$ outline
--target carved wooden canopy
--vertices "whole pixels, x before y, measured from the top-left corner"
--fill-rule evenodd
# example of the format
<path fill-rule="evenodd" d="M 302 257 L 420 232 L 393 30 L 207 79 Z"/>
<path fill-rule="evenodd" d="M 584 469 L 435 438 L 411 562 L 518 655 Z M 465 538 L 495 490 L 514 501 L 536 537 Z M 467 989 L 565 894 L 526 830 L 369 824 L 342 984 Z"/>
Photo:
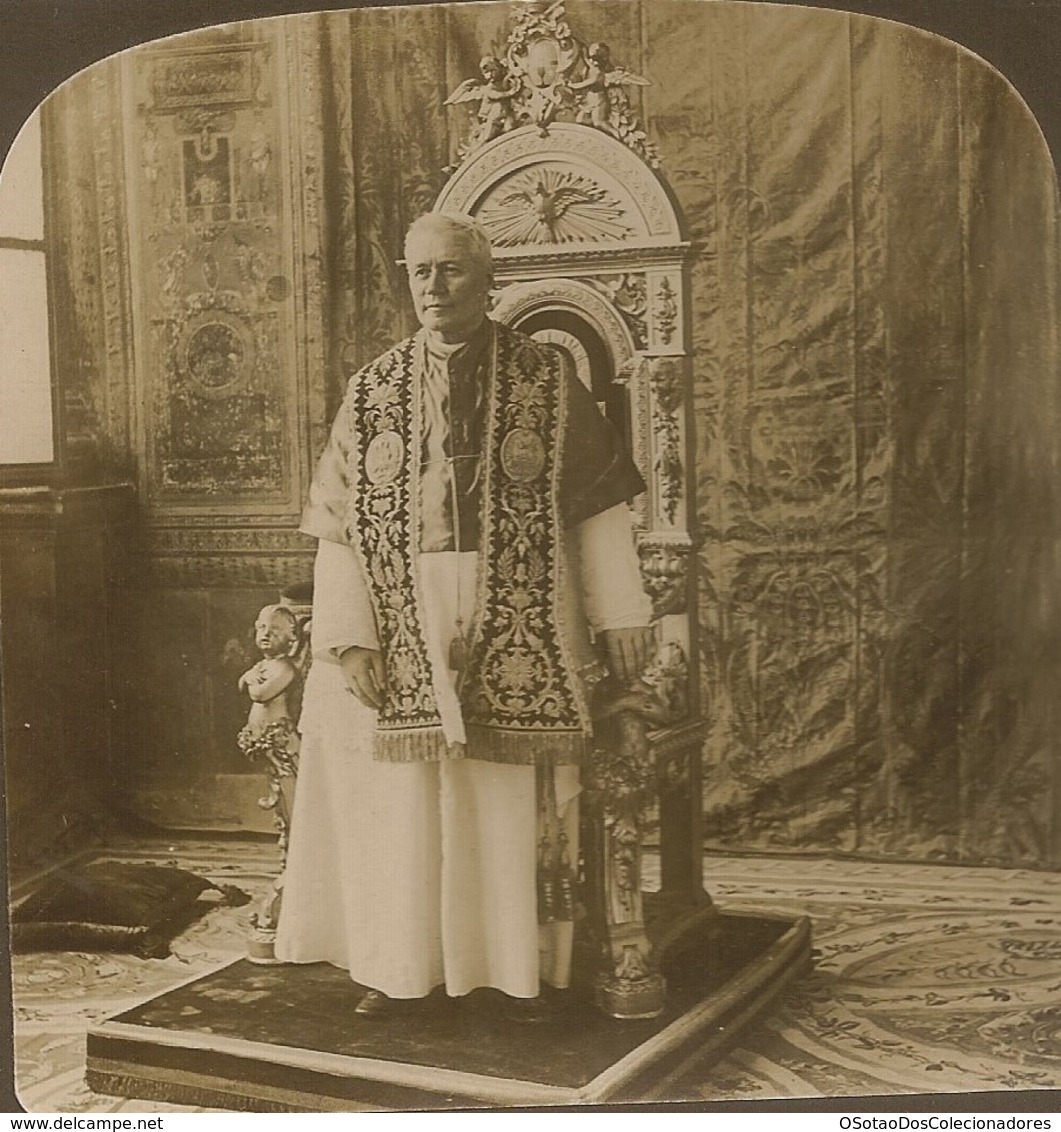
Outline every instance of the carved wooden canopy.
<path fill-rule="evenodd" d="M 680 266 L 686 250 L 676 209 L 662 180 L 644 160 L 617 139 L 593 127 L 576 123 L 553 123 L 545 134 L 530 124 L 483 144 L 450 178 L 436 202 L 436 210 L 460 211 L 478 217 L 490 235 L 500 278 L 555 267 L 590 270 Z"/>

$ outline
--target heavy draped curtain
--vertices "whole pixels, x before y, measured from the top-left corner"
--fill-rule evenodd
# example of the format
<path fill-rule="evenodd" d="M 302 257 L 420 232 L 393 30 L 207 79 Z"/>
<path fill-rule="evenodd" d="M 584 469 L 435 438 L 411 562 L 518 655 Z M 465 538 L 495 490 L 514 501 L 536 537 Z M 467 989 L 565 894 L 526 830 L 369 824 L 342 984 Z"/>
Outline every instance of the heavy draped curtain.
<path fill-rule="evenodd" d="M 979 60 L 935 37 L 870 19 L 783 8 L 665 5 L 651 8 L 648 72 L 665 78 L 651 94 L 652 122 L 700 253 L 693 271 L 703 684 L 711 733 L 704 756 L 710 839 L 731 848 L 818 848 L 890 856 L 1017 862 L 1058 860 L 1057 716 L 1059 609 L 1057 414 L 1057 203 L 1054 175 L 1037 127 L 1011 88 Z"/>
<path fill-rule="evenodd" d="M 568 19 L 582 39 L 606 39 L 616 60 L 653 80 L 642 106 L 694 244 L 691 274 L 698 537 L 701 693 L 711 731 L 703 753 L 708 842 L 731 850 L 815 849 L 901 857 L 1017 863 L 1058 862 L 1061 845 L 1056 749 L 1061 579 L 1058 537 L 1057 204 L 1050 158 L 1028 110 L 997 72 L 949 42 L 884 21 L 808 8 L 679 2 L 567 4 Z M 408 220 L 431 205 L 465 120 L 442 100 L 506 34 L 507 6 L 334 13 L 321 18 L 332 159 L 334 393 L 353 364 L 372 356 L 409 327 L 396 251 Z"/>

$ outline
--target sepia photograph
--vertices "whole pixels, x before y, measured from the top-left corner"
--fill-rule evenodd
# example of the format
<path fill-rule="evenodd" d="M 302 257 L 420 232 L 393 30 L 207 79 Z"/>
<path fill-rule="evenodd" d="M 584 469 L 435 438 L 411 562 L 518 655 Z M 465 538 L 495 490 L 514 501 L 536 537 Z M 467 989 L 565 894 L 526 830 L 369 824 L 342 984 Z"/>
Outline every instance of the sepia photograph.
<path fill-rule="evenodd" d="M 33 1114 L 275 1113 L 691 1107 L 746 1112 L 882 1109 L 1049 1112 L 1061 1097 L 1061 263 L 1057 79 L 1035 67 L 1061 45 L 1058 5 L 1015 5 L 1009 48 L 990 58 L 1006 4 L 970 4 L 969 39 L 901 19 L 919 5 L 823 7 L 738 0 L 534 0 L 249 9 L 140 24 L 33 95 L 0 173 L 0 650 L 11 998 L 10 1102 Z"/>

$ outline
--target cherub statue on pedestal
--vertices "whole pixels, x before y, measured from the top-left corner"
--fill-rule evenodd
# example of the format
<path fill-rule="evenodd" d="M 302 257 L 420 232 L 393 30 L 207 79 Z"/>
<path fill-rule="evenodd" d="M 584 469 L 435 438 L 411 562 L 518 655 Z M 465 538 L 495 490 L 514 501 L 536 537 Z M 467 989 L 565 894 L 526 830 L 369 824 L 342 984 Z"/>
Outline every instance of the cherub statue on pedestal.
<path fill-rule="evenodd" d="M 290 799 L 285 796 L 285 781 L 293 783 L 297 770 L 299 738 L 294 717 L 294 699 L 301 686 L 303 674 L 300 662 L 303 651 L 303 636 L 298 617 L 285 605 L 268 605 L 259 612 L 255 625 L 255 642 L 264 657 L 239 678 L 239 687 L 252 701 L 246 724 L 236 740 L 242 752 L 253 761 L 262 761 L 269 780 L 269 794 L 258 801 L 261 808 L 272 811 L 277 831 L 282 864 L 286 851 L 291 810 Z M 282 889 L 282 870 L 254 917 L 255 935 L 251 942 L 251 959 L 265 963 L 271 960 L 271 936 L 275 929 Z"/>

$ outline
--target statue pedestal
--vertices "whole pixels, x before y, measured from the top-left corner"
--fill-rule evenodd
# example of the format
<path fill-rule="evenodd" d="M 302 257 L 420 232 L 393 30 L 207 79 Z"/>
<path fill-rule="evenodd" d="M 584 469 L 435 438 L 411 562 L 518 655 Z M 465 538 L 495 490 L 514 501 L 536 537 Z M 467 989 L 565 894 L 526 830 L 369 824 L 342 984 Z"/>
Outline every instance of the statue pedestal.
<path fill-rule="evenodd" d="M 710 911 L 673 938 L 660 957 L 660 971 L 667 984 L 666 1006 L 659 1017 L 619 1021 L 600 1012 L 587 985 L 555 995 L 556 1017 L 531 1026 L 507 1019 L 501 995 L 481 990 L 458 1000 L 443 999 L 381 1019 L 366 1019 L 352 1013 L 363 992 L 343 971 L 325 964 L 255 966 L 242 959 L 99 1024 L 88 1033 L 86 1079 L 93 1090 L 116 1095 L 246 1111 L 345 1111 L 353 1108 L 438 1109 L 497 1106 L 590 1104 L 604 1101 L 681 1100 L 680 1078 L 692 1069 L 702 1081 L 705 1068 L 722 1057 L 810 962 L 809 922 Z"/>
<path fill-rule="evenodd" d="M 266 928 L 254 927 L 248 936 L 246 958 L 251 964 L 260 965 L 277 965 L 280 961 L 275 958 L 275 942 L 276 932 L 275 928 Z"/>

